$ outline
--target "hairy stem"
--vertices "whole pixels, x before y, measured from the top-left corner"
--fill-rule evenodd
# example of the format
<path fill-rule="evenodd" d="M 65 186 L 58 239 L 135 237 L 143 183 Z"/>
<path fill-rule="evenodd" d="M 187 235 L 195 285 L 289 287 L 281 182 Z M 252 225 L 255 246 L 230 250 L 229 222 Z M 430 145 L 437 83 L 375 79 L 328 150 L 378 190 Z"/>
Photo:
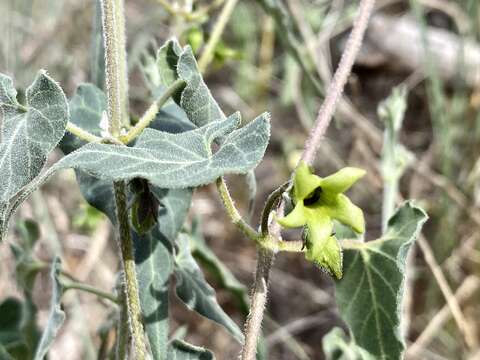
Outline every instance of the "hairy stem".
<path fill-rule="evenodd" d="M 115 349 L 115 360 L 125 360 L 127 359 L 129 344 L 130 343 L 129 338 L 128 313 L 126 298 L 125 293 L 121 288 L 120 290 L 119 299 L 121 308 L 120 309 L 119 319 L 117 325 L 117 329 Z"/>
<path fill-rule="evenodd" d="M 338 100 L 342 94 L 356 57 L 360 48 L 371 13 L 375 4 L 375 0 L 362 0 L 359 6 L 359 10 L 352 30 L 350 34 L 343 53 L 340 62 L 328 89 L 326 97 L 319 111 L 315 124 L 305 145 L 301 160 L 308 164 L 312 164 L 314 159 L 319 145 L 332 119 Z"/>
<path fill-rule="evenodd" d="M 268 283 L 270 270 L 274 260 L 274 253 L 270 250 L 259 247 L 258 250 L 258 256 L 254 285 L 252 291 L 250 310 L 245 326 L 245 342 L 242 350 L 241 359 L 244 360 L 251 360 L 256 358 L 257 343 L 261 335 L 261 325 L 265 308 L 267 301 Z"/>
<path fill-rule="evenodd" d="M 236 208 L 233 200 L 228 190 L 225 180 L 221 177 L 216 181 L 217 188 L 220 195 L 225 208 L 233 224 L 237 226 L 247 237 L 257 242 L 259 241 L 261 237 L 242 217 Z"/>
<path fill-rule="evenodd" d="M 85 130 L 70 122 L 68 122 L 66 128 L 67 131 L 74 135 L 82 140 L 89 142 L 101 142 L 102 138 L 92 134 Z"/>
<path fill-rule="evenodd" d="M 70 289 L 74 289 L 79 290 L 93 294 L 101 298 L 107 299 L 108 300 L 116 304 L 118 304 L 118 299 L 112 294 L 101 290 L 87 284 L 82 283 L 78 282 L 70 282 L 70 281 L 63 284 L 64 288 L 65 291 Z"/>
<path fill-rule="evenodd" d="M 109 132 L 115 138 L 119 137 L 123 120 L 124 108 L 128 102 L 127 93 L 127 86 L 125 38 L 125 25 L 123 5 L 123 0 L 102 0 L 102 9 L 103 31 L 105 42 L 105 57 L 109 123 Z M 131 235 L 128 216 L 126 186 L 124 182 L 114 182 L 114 187 L 118 228 L 118 244 L 120 249 L 122 265 L 125 279 L 123 284 L 130 331 L 133 339 L 135 359 L 142 360 L 146 358 L 146 350 L 139 295 L 135 264 L 133 243 Z M 128 340 L 123 346 L 128 347 Z M 121 351 L 126 354 L 127 350 Z"/>
<path fill-rule="evenodd" d="M 227 0 L 226 4 L 223 7 L 218 19 L 215 24 L 213 31 L 198 62 L 198 65 L 201 72 L 204 72 L 212 60 L 214 55 L 215 49 L 219 41 L 227 23 L 230 18 L 238 0 Z"/>
<path fill-rule="evenodd" d="M 119 136 L 122 124 L 122 116 L 124 112 L 121 105 L 127 103 L 126 99 L 121 98 L 127 94 L 122 89 L 126 80 L 126 74 L 121 73 L 127 68 L 120 64 L 122 60 L 119 55 L 121 52 L 119 49 L 122 44 L 121 40 L 125 37 L 119 34 L 124 30 L 124 22 L 118 20 L 118 13 L 117 9 L 119 0 L 102 0 L 102 20 L 104 37 L 105 55 L 106 85 L 108 104 L 109 130 L 110 134 L 115 137 Z"/>
<path fill-rule="evenodd" d="M 150 125 L 150 124 L 155 118 L 158 112 L 161 108 L 170 98 L 170 97 L 185 85 L 185 81 L 178 79 L 168 87 L 162 95 L 153 103 L 151 105 L 133 128 L 131 128 L 127 134 L 123 136 L 120 136 L 120 140 L 124 143 L 127 144 L 133 140 L 141 134 L 144 129 Z"/>
<path fill-rule="evenodd" d="M 128 215 L 126 190 L 126 186 L 124 182 L 115 182 L 114 184 L 117 218 L 119 226 L 119 232 L 118 236 L 124 274 L 124 284 L 127 308 L 133 340 L 135 352 L 135 359 L 142 360 L 146 357 L 145 353 L 146 349 L 144 339 L 144 335 L 138 285 L 135 264 L 133 242 L 130 230 Z"/>

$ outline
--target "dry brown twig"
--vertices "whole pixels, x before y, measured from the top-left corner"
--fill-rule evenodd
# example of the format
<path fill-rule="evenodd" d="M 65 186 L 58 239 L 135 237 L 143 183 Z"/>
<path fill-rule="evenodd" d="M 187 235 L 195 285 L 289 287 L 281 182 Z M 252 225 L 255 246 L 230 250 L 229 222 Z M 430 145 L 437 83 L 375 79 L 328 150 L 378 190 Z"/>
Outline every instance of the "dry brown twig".
<path fill-rule="evenodd" d="M 472 330 L 463 313 L 458 302 L 451 289 L 446 278 L 436 260 L 428 242 L 421 233 L 417 241 L 417 242 L 423 254 L 427 264 L 431 270 L 440 289 L 447 302 L 449 308 L 457 325 L 465 340 L 466 345 L 471 349 L 475 348 L 476 336 Z"/>
<path fill-rule="evenodd" d="M 428 324 L 412 345 L 407 349 L 406 356 L 408 358 L 415 358 L 419 355 L 420 349 L 426 348 L 438 333 L 438 332 L 443 326 L 452 316 L 451 309 L 447 303 L 442 308 L 430 321 Z M 456 292 L 454 296 L 457 302 L 461 304 L 468 300 L 468 299 L 480 289 L 480 282 L 476 276 L 472 275 L 466 278 Z"/>

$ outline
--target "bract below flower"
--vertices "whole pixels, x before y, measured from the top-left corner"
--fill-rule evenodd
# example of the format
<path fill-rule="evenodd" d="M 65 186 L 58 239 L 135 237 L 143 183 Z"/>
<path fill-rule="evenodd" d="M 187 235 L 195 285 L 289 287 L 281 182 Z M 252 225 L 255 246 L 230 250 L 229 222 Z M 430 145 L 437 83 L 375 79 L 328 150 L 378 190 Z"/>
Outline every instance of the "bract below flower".
<path fill-rule="evenodd" d="M 295 207 L 287 216 L 278 220 L 279 224 L 287 228 L 306 227 L 306 259 L 315 263 L 319 266 L 338 278 L 342 278 L 342 258 L 341 249 L 336 238 L 332 235 L 333 219 L 351 227 L 356 233 L 363 233 L 365 229 L 365 223 L 362 210 L 351 202 L 343 193 L 365 174 L 364 170 L 351 167 L 347 167 L 327 177 L 322 178 L 312 173 L 312 171 L 304 162 L 296 169 L 292 191 L 292 197 Z"/>

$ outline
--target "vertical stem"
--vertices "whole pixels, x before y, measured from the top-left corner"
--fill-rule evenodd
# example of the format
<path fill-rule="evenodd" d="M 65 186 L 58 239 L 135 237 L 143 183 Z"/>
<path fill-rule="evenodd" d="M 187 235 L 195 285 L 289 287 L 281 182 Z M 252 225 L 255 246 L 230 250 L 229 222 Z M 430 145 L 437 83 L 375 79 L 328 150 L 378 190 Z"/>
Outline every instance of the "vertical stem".
<path fill-rule="evenodd" d="M 250 310 L 245 326 L 245 342 L 242 350 L 241 359 L 246 360 L 255 359 L 258 340 L 261 335 L 261 325 L 267 300 L 268 284 L 270 270 L 274 260 L 274 253 L 270 250 L 263 248 L 258 248 L 258 256 L 254 286 L 252 292 Z"/>
<path fill-rule="evenodd" d="M 326 97 L 319 111 L 315 124 L 305 145 L 301 160 L 308 164 L 312 164 L 314 159 L 319 145 L 332 119 L 338 100 L 342 94 L 356 57 L 361 46 L 371 13 L 375 4 L 375 0 L 362 0 L 359 6 L 359 10 L 352 30 L 350 34 L 343 53 L 340 62 L 328 89 Z"/>
<path fill-rule="evenodd" d="M 123 68 L 120 64 L 119 56 L 120 52 L 119 48 L 120 44 L 119 38 L 123 38 L 119 34 L 122 29 L 118 27 L 123 23 L 118 21 L 116 7 L 118 0 L 102 0 L 102 19 L 104 39 L 105 49 L 105 59 L 106 85 L 108 104 L 109 130 L 110 134 L 115 137 L 119 137 L 122 121 L 122 103 L 126 102 L 122 100 L 121 83 L 122 76 L 121 72 Z"/>
<path fill-rule="evenodd" d="M 127 304 L 126 299 L 125 292 L 123 289 L 123 284 L 121 284 L 119 293 L 120 309 L 120 314 L 117 326 L 116 342 L 115 357 L 116 360 L 123 360 L 127 359 L 129 340 L 128 314 Z"/>
<path fill-rule="evenodd" d="M 145 349 L 144 334 L 142 322 L 142 318 L 135 264 L 133 243 L 131 235 L 128 216 L 126 190 L 126 186 L 124 182 L 120 181 L 114 184 L 115 195 L 117 215 L 117 219 L 119 226 L 119 244 L 124 272 L 125 281 L 124 285 L 126 301 L 131 333 L 133 338 L 134 346 L 135 359 L 142 360 L 146 358 Z"/>
<path fill-rule="evenodd" d="M 123 0 L 102 0 L 102 14 L 103 32 L 105 45 L 106 85 L 107 91 L 109 123 L 109 130 L 112 136 L 118 138 L 123 121 L 122 116 L 125 112 L 124 106 L 128 103 L 127 95 L 125 35 L 125 26 Z M 121 258 L 125 279 L 123 283 L 129 324 L 134 346 L 134 358 L 140 360 L 146 359 L 146 351 L 138 286 L 135 265 L 133 242 L 131 235 L 128 216 L 126 186 L 123 181 L 114 182 L 114 187 L 118 228 L 118 243 L 121 253 Z"/>

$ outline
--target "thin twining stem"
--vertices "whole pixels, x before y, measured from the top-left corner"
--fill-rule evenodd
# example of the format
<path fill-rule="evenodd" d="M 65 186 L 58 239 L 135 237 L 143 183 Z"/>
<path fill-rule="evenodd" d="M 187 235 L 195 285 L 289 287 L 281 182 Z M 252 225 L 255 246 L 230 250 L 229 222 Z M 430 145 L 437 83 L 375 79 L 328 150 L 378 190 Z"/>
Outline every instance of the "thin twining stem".
<path fill-rule="evenodd" d="M 66 128 L 66 130 L 80 139 L 89 142 L 102 142 L 103 140 L 102 138 L 92 134 L 89 132 L 85 130 L 70 122 L 68 122 Z"/>
<path fill-rule="evenodd" d="M 87 284 L 82 283 L 78 282 L 68 281 L 63 284 L 64 286 L 64 290 L 74 289 L 90 293 L 102 298 L 106 299 L 116 304 L 118 304 L 119 300 L 118 301 L 117 297 L 112 294 L 96 288 Z"/>
<path fill-rule="evenodd" d="M 362 0 L 359 6 L 359 11 L 337 69 L 331 82 L 328 88 L 326 97 L 319 111 L 317 118 L 308 138 L 305 145 L 301 160 L 308 164 L 312 164 L 321 140 L 323 137 L 332 119 L 338 101 L 342 94 L 347 81 L 350 74 L 356 57 L 361 46 L 371 13 L 375 4 L 375 0 Z"/>
<path fill-rule="evenodd" d="M 165 103 L 169 100 L 171 96 L 184 86 L 186 82 L 181 79 L 177 79 L 176 81 L 172 83 L 158 99 L 154 102 L 151 105 L 137 123 L 129 131 L 126 135 L 120 136 L 120 140 L 124 143 L 127 144 L 133 140 L 141 134 L 144 129 L 150 125 L 150 124 L 155 118 L 158 112 Z"/>
<path fill-rule="evenodd" d="M 316 121 L 308 139 L 300 160 L 312 165 L 312 163 L 321 140 L 327 129 L 331 121 L 338 100 L 342 93 L 357 54 L 360 48 L 368 22 L 375 0 L 362 0 L 359 6 L 359 12 L 355 21 L 339 65 L 328 89 L 325 100 L 320 109 Z M 241 360 L 255 360 L 258 337 L 260 333 L 264 310 L 267 299 L 267 291 L 269 274 L 274 258 L 274 253 L 267 251 L 259 251 L 254 285 L 251 297 L 251 304 L 250 314 L 247 320 L 245 331 L 245 342 L 242 352 Z M 274 238 L 281 239 L 280 229 L 277 223 L 272 226 L 272 235 Z M 279 212 L 283 214 L 284 202 L 280 201 Z"/>
<path fill-rule="evenodd" d="M 224 179 L 221 176 L 216 182 L 217 188 L 227 213 L 231 220 L 233 224 L 239 228 L 248 238 L 257 242 L 261 239 L 261 235 L 252 228 L 242 217 L 235 206 L 234 202 L 229 192 L 226 184 Z"/>

